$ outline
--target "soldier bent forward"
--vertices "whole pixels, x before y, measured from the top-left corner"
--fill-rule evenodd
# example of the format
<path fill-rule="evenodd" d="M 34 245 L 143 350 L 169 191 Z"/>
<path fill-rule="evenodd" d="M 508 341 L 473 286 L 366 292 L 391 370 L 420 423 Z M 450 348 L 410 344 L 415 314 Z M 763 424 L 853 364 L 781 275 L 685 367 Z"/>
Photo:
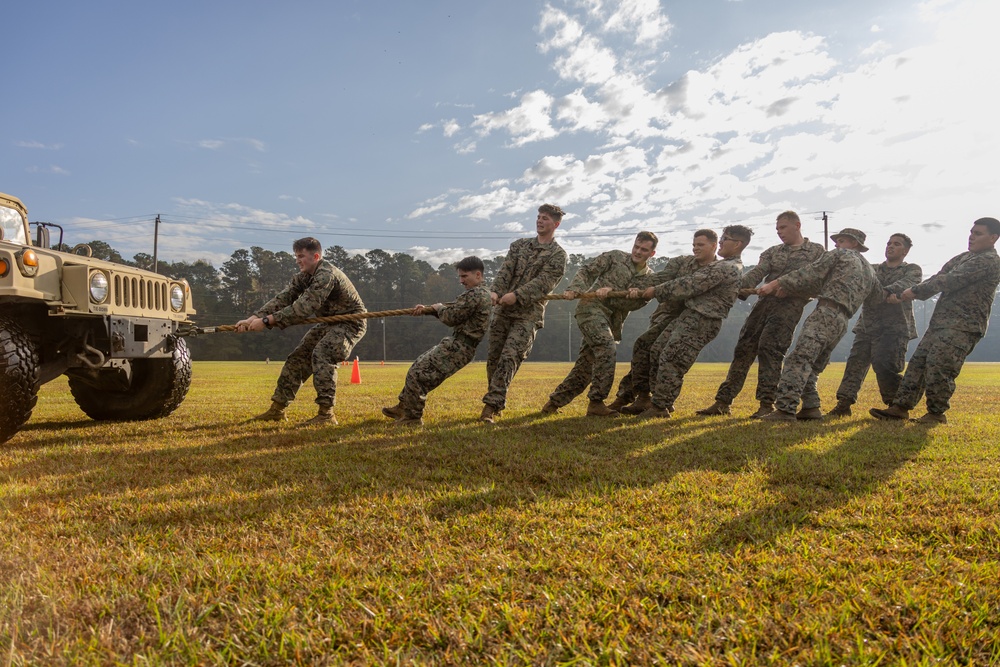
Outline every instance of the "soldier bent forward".
<path fill-rule="evenodd" d="M 237 323 L 237 332 L 256 331 L 277 327 L 282 329 L 313 317 L 363 313 L 366 309 L 356 289 L 343 272 L 321 257 L 322 248 L 318 239 L 307 237 L 294 242 L 292 248 L 300 271 L 286 288 L 249 317 Z M 285 408 L 294 398 L 304 382 L 312 375 L 317 395 L 318 414 L 306 423 L 311 424 L 337 423 L 332 411 L 335 404 L 337 365 L 348 358 L 353 348 L 365 333 L 367 326 L 364 320 L 336 323 L 321 323 L 310 329 L 286 360 L 279 377 L 270 409 L 254 418 L 269 421 L 285 420 Z"/>

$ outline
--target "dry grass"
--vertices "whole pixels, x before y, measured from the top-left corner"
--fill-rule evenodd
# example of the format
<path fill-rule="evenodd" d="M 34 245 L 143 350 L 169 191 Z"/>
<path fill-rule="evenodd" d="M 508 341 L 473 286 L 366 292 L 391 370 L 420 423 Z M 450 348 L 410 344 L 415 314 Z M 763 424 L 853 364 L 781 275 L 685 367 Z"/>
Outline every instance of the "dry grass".
<path fill-rule="evenodd" d="M 692 370 L 672 420 L 655 423 L 585 418 L 582 398 L 556 416 L 536 413 L 569 365 L 526 364 L 515 381 L 508 410 L 496 428 L 476 423 L 484 381 L 483 365 L 472 365 L 431 395 L 425 428 L 398 430 L 377 409 L 394 401 L 407 365 L 362 365 L 363 384 L 350 385 L 342 372 L 336 427 L 249 424 L 245 418 L 266 408 L 280 364 L 197 363 L 190 397 L 172 417 L 152 423 L 92 423 L 78 411 L 61 380 L 46 386 L 29 426 L 0 450 L 0 664 L 277 664 L 283 663 L 702 664 L 988 664 L 1000 662 L 1000 532 L 1000 435 L 995 412 L 1000 383 L 996 365 L 967 366 L 946 427 L 886 424 L 861 416 L 829 423 L 769 425 L 744 419 L 753 410 L 752 377 L 731 418 L 695 418 L 693 411 L 709 403 L 726 366 L 705 364 Z M 311 417 L 313 392 L 308 385 L 291 409 L 294 421 Z M 842 365 L 826 372 L 820 391 L 831 400 Z M 876 405 L 871 378 L 859 405 Z"/>

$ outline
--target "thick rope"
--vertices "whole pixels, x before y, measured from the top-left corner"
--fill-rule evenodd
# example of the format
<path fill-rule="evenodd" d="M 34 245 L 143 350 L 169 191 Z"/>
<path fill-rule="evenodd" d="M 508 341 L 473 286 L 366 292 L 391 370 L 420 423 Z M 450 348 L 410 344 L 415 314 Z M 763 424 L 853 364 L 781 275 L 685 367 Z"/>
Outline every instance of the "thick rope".
<path fill-rule="evenodd" d="M 400 309 L 337 315 L 309 318 L 299 321 L 294 324 L 333 323 L 348 322 L 379 318 L 412 315 L 414 308 Z M 186 331 L 179 331 L 178 334 L 182 336 L 236 331 L 236 325 L 219 325 L 211 327 L 194 327 Z M 571 299 L 592 299 L 599 298 L 595 292 L 576 293 Z M 546 300 L 571 300 L 564 294 L 549 294 L 542 298 Z M 610 292 L 605 298 L 628 298 L 628 291 Z M 432 314 L 434 310 L 425 306 L 423 310 L 424 315 Z"/>

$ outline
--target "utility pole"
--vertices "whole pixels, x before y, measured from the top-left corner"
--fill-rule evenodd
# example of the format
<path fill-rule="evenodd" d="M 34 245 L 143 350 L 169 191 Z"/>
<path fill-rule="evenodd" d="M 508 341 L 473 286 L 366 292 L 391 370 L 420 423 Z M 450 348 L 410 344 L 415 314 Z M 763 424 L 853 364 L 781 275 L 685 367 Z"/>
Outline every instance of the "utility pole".
<path fill-rule="evenodd" d="M 160 216 L 158 213 L 155 218 L 154 231 L 153 265 L 153 272 L 158 274 L 158 233 L 160 222 Z"/>
<path fill-rule="evenodd" d="M 822 218 L 824 225 L 824 249 L 828 251 L 828 240 L 829 236 L 828 229 L 828 212 L 823 210 L 822 214 Z"/>

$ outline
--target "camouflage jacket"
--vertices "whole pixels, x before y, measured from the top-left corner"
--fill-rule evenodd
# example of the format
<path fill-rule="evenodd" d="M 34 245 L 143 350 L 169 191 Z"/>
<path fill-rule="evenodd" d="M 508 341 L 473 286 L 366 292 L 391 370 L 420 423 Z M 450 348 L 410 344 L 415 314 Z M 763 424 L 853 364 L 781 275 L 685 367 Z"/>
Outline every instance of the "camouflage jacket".
<path fill-rule="evenodd" d="M 566 288 L 566 291 L 581 292 L 591 292 L 601 288 L 608 287 L 615 291 L 624 291 L 632 287 L 638 287 L 642 279 L 652 273 L 648 266 L 636 267 L 632 260 L 630 253 L 619 250 L 611 250 L 600 255 L 584 265 Z M 620 340 L 624 322 L 630 312 L 642 308 L 648 301 L 644 299 L 613 298 L 609 299 L 581 299 L 575 310 L 575 317 L 579 320 L 594 318 L 605 318 L 609 323 L 615 340 Z"/>
<path fill-rule="evenodd" d="M 751 268 L 742 278 L 741 288 L 752 289 L 762 282 L 769 282 L 812 263 L 821 257 L 825 251 L 822 245 L 805 239 L 803 244 L 796 247 L 785 244 L 779 244 L 768 248 L 761 253 L 757 265 Z M 787 297 L 782 300 L 788 302 L 790 306 L 803 308 L 809 298 L 795 297 Z M 772 296 L 758 297 L 764 299 L 773 299 L 778 297 Z"/>
<path fill-rule="evenodd" d="M 667 300 L 683 303 L 685 309 L 691 309 L 705 317 L 713 319 L 724 319 L 735 302 L 737 297 L 743 269 L 741 258 L 732 258 L 716 261 L 701 267 L 687 275 L 679 277 L 656 286 L 653 294 L 662 302 Z"/>
<path fill-rule="evenodd" d="M 461 336 L 467 338 L 474 345 L 478 344 L 486 334 L 492 305 L 489 290 L 482 284 L 474 288 L 467 290 L 453 301 L 444 304 L 436 313 L 437 318 L 445 325 L 453 328 L 453 337 Z"/>
<path fill-rule="evenodd" d="M 254 313 L 258 318 L 269 314 L 277 327 L 282 328 L 299 323 L 307 318 L 346 314 L 363 313 L 367 311 L 353 284 L 342 271 L 325 260 L 320 260 L 312 274 L 301 272 L 296 275 L 288 286 Z"/>
<path fill-rule="evenodd" d="M 895 304 L 885 303 L 884 298 L 887 294 L 897 294 L 919 283 L 922 276 L 922 269 L 917 265 L 904 262 L 898 266 L 892 268 L 883 262 L 874 267 L 878 279 L 883 291 L 883 301 L 877 304 L 864 304 L 859 318 L 853 330 L 856 333 L 867 333 L 872 334 L 880 332 L 906 335 L 911 340 L 917 337 L 913 313 L 913 304 L 909 301 Z"/>
<path fill-rule="evenodd" d="M 643 290 L 692 273 L 700 267 L 693 255 L 685 255 L 669 259 L 664 267 L 658 271 L 647 275 L 639 279 L 639 288 Z M 664 317 L 675 317 L 683 311 L 684 306 L 683 302 L 657 299 L 660 303 L 649 318 L 652 325 Z"/>
<path fill-rule="evenodd" d="M 856 250 L 836 248 L 824 253 L 819 259 L 808 265 L 785 275 L 778 279 L 779 285 L 793 296 L 802 297 L 816 296 L 836 303 L 851 317 L 863 304 L 877 305 L 884 297 L 874 270 L 866 259 Z"/>
<path fill-rule="evenodd" d="M 920 300 L 925 300 L 938 293 L 942 294 L 938 299 L 929 327 L 948 328 L 985 335 L 990 318 L 991 310 L 997 287 L 1000 282 L 1000 257 L 994 248 L 980 253 L 965 252 L 949 260 L 937 274 L 910 289 Z"/>
<path fill-rule="evenodd" d="M 496 315 L 513 319 L 533 320 L 539 328 L 543 326 L 544 308 L 546 303 L 543 297 L 547 296 L 559 282 L 564 274 L 567 261 L 566 253 L 556 241 L 541 245 L 535 238 L 517 240 L 511 244 L 507 255 L 490 289 L 500 297 L 512 291 L 516 297 L 516 304 L 508 307 L 498 305 L 495 310 Z"/>

